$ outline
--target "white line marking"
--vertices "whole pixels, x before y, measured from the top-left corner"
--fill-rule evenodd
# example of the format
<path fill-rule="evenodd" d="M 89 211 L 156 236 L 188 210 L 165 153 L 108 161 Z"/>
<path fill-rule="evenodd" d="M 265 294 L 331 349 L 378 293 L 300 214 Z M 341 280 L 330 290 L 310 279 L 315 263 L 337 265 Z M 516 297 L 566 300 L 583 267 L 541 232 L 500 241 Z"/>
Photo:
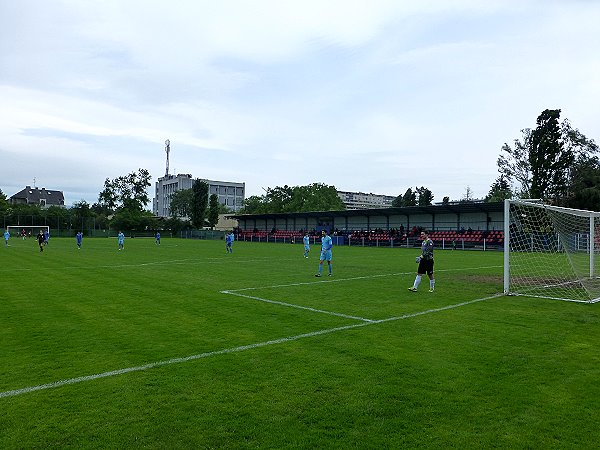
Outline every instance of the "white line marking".
<path fill-rule="evenodd" d="M 265 286 L 251 287 L 226 290 L 221 293 L 231 293 L 252 290 L 269 289 L 317 284 L 322 283 L 334 283 L 338 282 L 360 280 L 406 275 L 414 275 L 416 271 L 412 271 L 408 272 L 401 272 L 382 274 L 344 278 L 328 279 L 315 281 L 284 284 Z M 436 270 L 436 272 L 445 272 L 472 271 L 482 269 L 500 268 L 504 266 L 487 266 L 485 267 L 478 267 L 455 269 L 448 269 Z"/>
<path fill-rule="evenodd" d="M 496 295 L 477 299 L 443 307 L 395 317 L 374 321 L 366 322 L 311 332 L 253 344 L 194 355 L 166 360 L 128 368 L 105 372 L 98 374 L 72 378 L 40 385 L 27 387 L 8 391 L 0 392 L 0 398 L 4 398 L 16 396 L 42 390 L 55 388 L 63 386 L 115 376 L 132 372 L 148 370 L 153 368 L 195 360 L 220 355 L 244 351 L 267 346 L 280 344 L 321 335 L 362 327 L 369 325 L 411 318 L 426 314 L 443 311 L 502 296 L 503 294 Z"/>
<path fill-rule="evenodd" d="M 294 304 L 272 300 L 262 298 L 258 297 L 241 294 L 231 291 L 221 291 L 221 293 L 226 294 L 237 296 L 250 299 L 257 300 L 262 302 L 284 306 L 293 308 L 306 310 L 340 317 L 363 321 L 368 322 L 375 322 L 375 320 L 358 317 L 324 310 L 317 309 L 310 307 L 302 306 Z"/>

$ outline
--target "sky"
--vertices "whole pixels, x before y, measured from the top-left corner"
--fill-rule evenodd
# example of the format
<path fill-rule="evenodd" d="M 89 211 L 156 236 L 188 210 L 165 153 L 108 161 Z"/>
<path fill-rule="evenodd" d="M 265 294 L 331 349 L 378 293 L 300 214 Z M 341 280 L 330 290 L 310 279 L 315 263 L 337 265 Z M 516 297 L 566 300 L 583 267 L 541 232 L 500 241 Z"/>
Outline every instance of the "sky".
<path fill-rule="evenodd" d="M 155 181 L 166 173 L 165 140 L 170 139 L 170 174 L 182 173 L 209 180 L 245 182 L 247 196 L 264 194 L 267 188 L 325 183 L 341 190 L 397 196 L 422 185 L 432 191 L 435 203 L 443 199 L 484 198 L 498 174 L 497 161 L 503 144 L 521 138 L 523 128 L 535 128 L 537 118 L 544 109 L 556 109 L 589 139 L 600 140 L 600 2 L 593 0 L 209 0 L 0 0 L 0 190 L 9 197 L 29 185 L 63 191 L 67 207 L 80 200 L 95 204 L 107 178 L 112 179 L 144 168 L 152 174 L 151 199 Z"/>

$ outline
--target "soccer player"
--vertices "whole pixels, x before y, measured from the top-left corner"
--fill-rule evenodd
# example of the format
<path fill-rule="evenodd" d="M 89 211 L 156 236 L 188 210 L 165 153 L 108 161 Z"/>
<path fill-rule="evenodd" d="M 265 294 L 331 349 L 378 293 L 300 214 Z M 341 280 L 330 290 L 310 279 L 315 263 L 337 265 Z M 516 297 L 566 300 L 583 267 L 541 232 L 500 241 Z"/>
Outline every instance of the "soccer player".
<path fill-rule="evenodd" d="M 8 230 L 5 230 L 4 234 L 5 246 L 7 247 L 9 246 L 8 242 L 10 237 L 10 234 Z"/>
<path fill-rule="evenodd" d="M 83 235 L 81 231 L 76 234 L 76 238 L 77 248 L 79 249 L 81 248 Z"/>
<path fill-rule="evenodd" d="M 308 232 L 306 232 L 303 238 L 304 248 L 304 257 L 307 258 L 310 251 L 310 238 L 308 234 Z"/>
<path fill-rule="evenodd" d="M 225 238 L 226 244 L 226 253 L 232 253 L 232 246 L 235 239 L 235 237 L 233 231 L 232 232 L 228 234 L 227 233 Z"/>
<path fill-rule="evenodd" d="M 160 245 L 160 237 L 161 239 L 160 233 L 161 232 L 157 231 L 155 237 L 155 243 L 158 245 Z"/>
<path fill-rule="evenodd" d="M 124 242 L 125 236 L 122 231 L 119 231 L 117 238 L 118 238 L 118 250 L 120 250 L 124 249 Z"/>
<path fill-rule="evenodd" d="M 43 252 L 44 247 L 45 243 L 45 239 L 44 235 L 43 230 L 40 230 L 37 236 L 37 240 L 39 245 L 40 251 L 41 252 Z"/>
<path fill-rule="evenodd" d="M 409 291 L 416 292 L 419 285 L 424 274 L 427 274 L 430 280 L 429 285 L 430 285 L 429 292 L 434 292 L 435 287 L 434 270 L 433 242 L 426 231 L 422 231 L 420 234 L 422 241 L 421 250 L 421 254 L 418 258 L 419 260 L 419 264 L 416 277 L 414 281 L 413 286 L 408 288 Z"/>
<path fill-rule="evenodd" d="M 49 240 L 49 231 L 47 230 L 45 230 L 43 234 L 44 236 L 44 245 L 47 245 Z"/>
<path fill-rule="evenodd" d="M 332 276 L 332 240 L 327 231 L 322 229 L 322 235 L 321 240 L 322 244 L 321 248 L 320 261 L 318 271 L 318 273 L 314 275 L 317 277 L 321 277 L 322 275 L 323 262 L 327 260 L 328 266 L 328 276 Z"/>

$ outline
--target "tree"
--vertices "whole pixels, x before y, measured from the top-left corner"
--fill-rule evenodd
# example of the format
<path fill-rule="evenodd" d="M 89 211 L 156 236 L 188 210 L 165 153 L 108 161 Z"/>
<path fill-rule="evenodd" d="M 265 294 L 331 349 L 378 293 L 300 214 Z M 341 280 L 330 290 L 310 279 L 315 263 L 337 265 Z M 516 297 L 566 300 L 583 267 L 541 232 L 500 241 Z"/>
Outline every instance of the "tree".
<path fill-rule="evenodd" d="M 80 202 L 75 202 L 71 208 L 70 208 L 73 214 L 73 217 L 76 222 L 76 228 L 79 228 L 82 232 L 86 228 L 85 224 L 86 220 L 94 215 L 93 211 L 90 209 L 90 205 L 84 200 L 78 201 Z M 78 226 L 81 225 L 81 227 Z"/>
<path fill-rule="evenodd" d="M 529 197 L 531 181 L 531 173 L 528 144 L 530 142 L 531 130 L 528 128 L 521 130 L 522 140 L 514 139 L 514 148 L 512 148 L 506 143 L 502 146 L 501 150 L 505 155 L 501 153 L 497 161 L 498 171 L 511 183 L 515 185 L 519 197 Z"/>
<path fill-rule="evenodd" d="M 193 201 L 193 189 L 182 189 L 175 192 L 171 194 L 170 201 L 170 216 L 173 218 L 177 218 L 190 217 Z"/>
<path fill-rule="evenodd" d="M 428 206 L 432 205 L 432 202 L 434 197 L 432 193 L 429 189 L 422 186 L 416 188 L 416 193 L 418 197 L 418 205 L 421 206 Z"/>
<path fill-rule="evenodd" d="M 403 206 L 407 207 L 412 206 L 416 206 L 417 204 L 417 196 L 416 192 L 413 192 L 411 188 L 408 188 L 403 196 Z"/>
<path fill-rule="evenodd" d="M 395 197 L 391 204 L 392 207 L 403 207 L 403 199 L 402 195 L 397 195 L 399 196 Z"/>
<path fill-rule="evenodd" d="M 571 172 L 571 183 L 568 190 L 573 193 L 568 200 L 567 206 L 573 208 L 600 211 L 600 162 L 597 156 L 589 158 L 580 158 L 575 164 Z"/>
<path fill-rule="evenodd" d="M 537 118 L 537 126 L 534 130 L 526 129 L 522 130 L 523 140 L 514 140 L 514 149 L 505 143 L 502 148 L 502 152 L 498 159 L 498 171 L 504 176 L 511 186 L 511 191 L 519 197 L 549 199 L 558 204 L 565 204 L 572 195 L 570 188 L 573 184 L 571 169 L 578 160 L 584 160 L 588 159 L 598 152 L 598 147 L 593 140 L 588 139 L 576 129 L 572 128 L 568 120 L 559 121 L 561 109 L 553 110 L 546 109 Z"/>
<path fill-rule="evenodd" d="M 99 195 L 99 203 L 104 206 L 110 209 L 121 208 L 133 208 L 142 211 L 150 200 L 146 189 L 151 186 L 151 176 L 148 170 L 144 169 L 138 169 L 138 172 L 133 172 L 127 175 L 119 177 L 113 180 L 106 178 L 103 191 Z"/>
<path fill-rule="evenodd" d="M 215 193 L 209 196 L 208 219 L 209 227 L 214 228 L 218 222 L 219 218 L 219 204 L 218 197 Z"/>
<path fill-rule="evenodd" d="M 513 196 L 510 184 L 506 178 L 502 173 L 494 182 L 491 186 L 488 194 L 485 198 L 485 202 L 496 202 L 503 201 L 506 199 L 511 199 Z"/>
<path fill-rule="evenodd" d="M 567 177 L 568 170 L 574 161 L 574 154 L 570 151 L 565 151 L 561 139 L 560 126 L 558 120 L 560 116 L 560 110 L 546 110 L 537 117 L 537 126 L 531 134 L 529 146 L 529 159 L 531 171 L 531 189 L 530 193 L 533 198 L 556 198 L 566 193 Z"/>
<path fill-rule="evenodd" d="M 267 193 L 263 196 L 252 196 L 247 198 L 244 202 L 244 207 L 241 212 L 247 214 L 318 211 L 345 210 L 345 205 L 337 193 L 335 186 L 330 186 L 320 183 L 314 183 L 309 185 L 290 187 L 286 185 L 282 187 L 268 188 Z"/>
<path fill-rule="evenodd" d="M 266 205 L 264 201 L 264 196 L 258 196 L 254 195 L 249 197 L 244 200 L 242 209 L 240 212 L 244 214 L 261 214 L 266 212 Z"/>
<path fill-rule="evenodd" d="M 471 189 L 470 186 L 467 186 L 465 191 L 465 195 L 463 197 L 460 201 L 461 202 L 473 202 L 473 194 Z"/>
<path fill-rule="evenodd" d="M 194 182 L 192 186 L 193 196 L 191 211 L 191 220 L 194 227 L 201 229 L 204 227 L 204 222 L 206 211 L 208 204 L 208 196 L 209 186 L 205 181 L 197 179 Z"/>
<path fill-rule="evenodd" d="M 7 197 L 0 188 L 0 211 L 3 211 L 8 209 L 9 207 L 9 205 Z"/>

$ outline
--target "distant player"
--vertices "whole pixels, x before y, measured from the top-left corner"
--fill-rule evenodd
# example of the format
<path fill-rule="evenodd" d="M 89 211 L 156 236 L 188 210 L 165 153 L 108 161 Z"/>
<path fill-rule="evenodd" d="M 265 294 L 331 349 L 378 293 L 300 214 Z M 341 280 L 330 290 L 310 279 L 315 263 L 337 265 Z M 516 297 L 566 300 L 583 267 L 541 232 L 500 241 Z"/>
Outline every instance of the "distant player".
<path fill-rule="evenodd" d="M 37 239 L 40 250 L 40 252 L 43 252 L 45 243 L 45 239 L 44 235 L 43 230 L 40 230 L 37 236 Z"/>
<path fill-rule="evenodd" d="M 303 238 L 304 250 L 304 257 L 307 258 L 310 251 L 310 238 L 307 232 L 304 236 Z"/>
<path fill-rule="evenodd" d="M 429 292 L 434 292 L 435 287 L 434 270 L 433 242 L 426 231 L 422 231 L 420 234 L 422 241 L 421 250 L 422 250 L 421 254 L 418 258 L 419 264 L 416 277 L 414 281 L 413 286 L 408 288 L 409 291 L 416 292 L 419 285 L 424 274 L 428 275 L 430 282 L 430 287 Z"/>
<path fill-rule="evenodd" d="M 49 231 L 47 230 L 45 230 L 43 234 L 44 236 L 44 245 L 47 245 L 49 240 Z"/>
<path fill-rule="evenodd" d="M 27 236 L 27 233 L 25 229 L 22 229 L 21 234 L 22 240 L 25 240 Z"/>
<path fill-rule="evenodd" d="M 118 250 L 123 250 L 124 248 L 124 242 L 125 236 L 122 231 L 119 231 L 117 238 L 118 240 Z"/>
<path fill-rule="evenodd" d="M 232 253 L 232 246 L 235 239 L 234 233 L 232 232 L 228 234 L 227 233 L 225 238 L 226 244 L 226 253 Z"/>
<path fill-rule="evenodd" d="M 9 246 L 8 242 L 10 237 L 10 234 L 8 230 L 5 230 L 4 234 L 5 246 L 7 247 Z"/>
<path fill-rule="evenodd" d="M 160 232 L 157 231 L 155 237 L 155 241 L 156 245 L 160 245 L 160 239 L 161 237 Z"/>
<path fill-rule="evenodd" d="M 76 234 L 76 240 L 77 248 L 80 249 L 81 249 L 83 235 L 81 231 Z"/>
<path fill-rule="evenodd" d="M 323 262 L 327 260 L 328 266 L 328 276 L 332 276 L 332 240 L 327 231 L 322 229 L 322 236 L 321 240 L 322 244 L 321 249 L 320 260 L 318 272 L 315 276 L 320 278 L 322 275 Z"/>

